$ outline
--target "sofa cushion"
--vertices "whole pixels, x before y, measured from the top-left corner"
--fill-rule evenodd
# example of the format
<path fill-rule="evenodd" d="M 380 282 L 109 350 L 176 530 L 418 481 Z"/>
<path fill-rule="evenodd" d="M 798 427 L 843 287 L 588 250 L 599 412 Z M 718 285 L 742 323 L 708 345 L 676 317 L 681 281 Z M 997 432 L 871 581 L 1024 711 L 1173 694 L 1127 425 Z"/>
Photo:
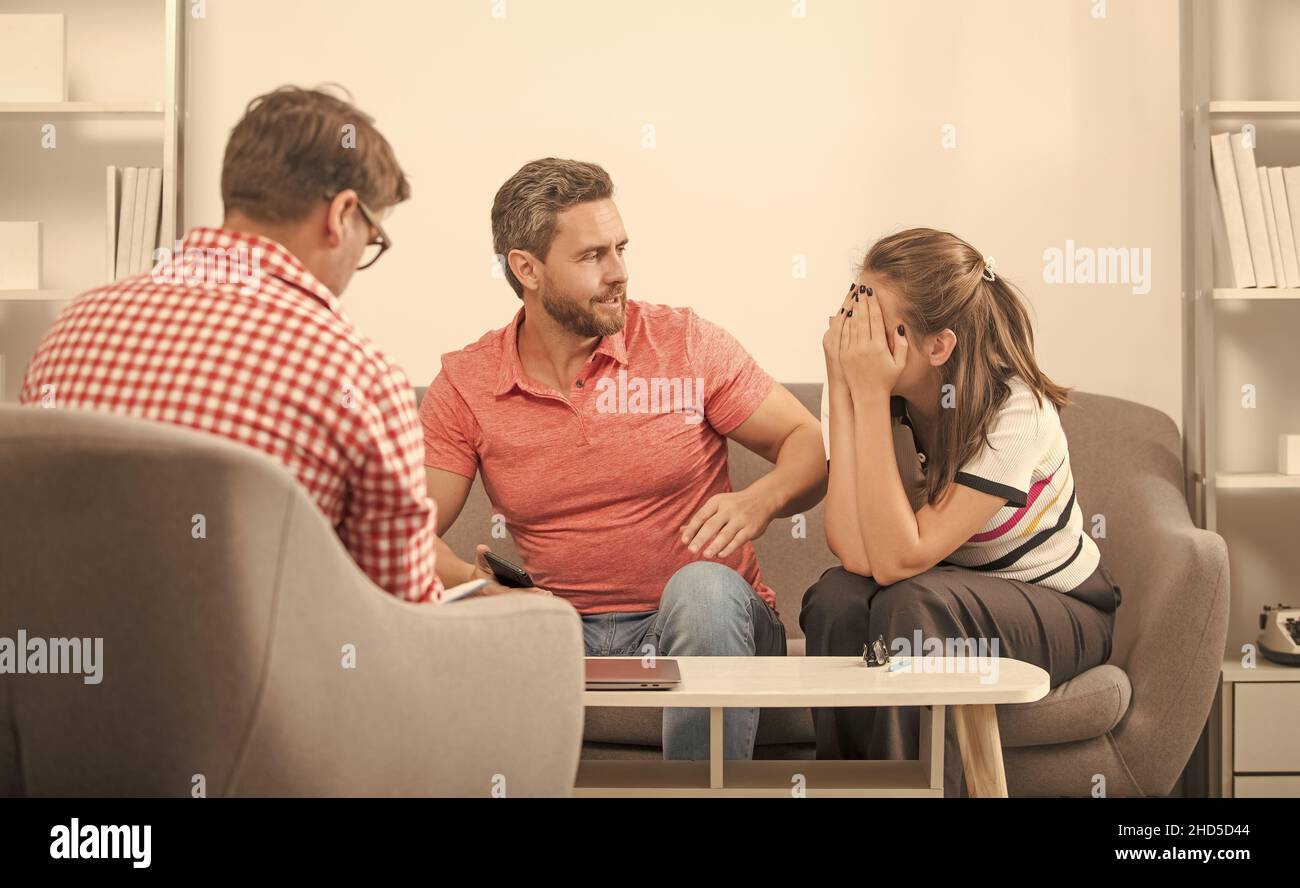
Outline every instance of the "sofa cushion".
<path fill-rule="evenodd" d="M 1124 670 L 1114 665 L 1105 664 L 1088 670 L 1054 688 L 1041 700 L 1029 703 L 997 705 L 997 711 L 1000 735 L 1004 748 L 1066 743 L 1098 737 L 1116 727 L 1128 710 L 1132 695 L 1131 683 Z"/>

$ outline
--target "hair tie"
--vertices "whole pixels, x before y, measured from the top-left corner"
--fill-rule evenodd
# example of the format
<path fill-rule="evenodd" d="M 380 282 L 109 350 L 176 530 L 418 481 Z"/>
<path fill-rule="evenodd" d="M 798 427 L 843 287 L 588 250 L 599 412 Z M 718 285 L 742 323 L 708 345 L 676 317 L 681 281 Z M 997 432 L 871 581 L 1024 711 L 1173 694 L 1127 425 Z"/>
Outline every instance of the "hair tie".
<path fill-rule="evenodd" d="M 996 266 L 996 261 L 994 257 L 985 255 L 983 258 L 984 264 L 984 268 L 981 276 L 986 280 L 990 281 L 995 281 L 996 277 L 993 270 Z"/>

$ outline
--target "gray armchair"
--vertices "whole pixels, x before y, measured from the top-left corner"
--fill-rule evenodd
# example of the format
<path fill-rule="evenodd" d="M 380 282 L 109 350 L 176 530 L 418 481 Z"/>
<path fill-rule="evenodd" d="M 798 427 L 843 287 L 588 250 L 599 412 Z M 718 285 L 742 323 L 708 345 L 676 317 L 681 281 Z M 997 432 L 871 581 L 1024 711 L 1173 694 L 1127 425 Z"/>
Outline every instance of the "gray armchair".
<path fill-rule="evenodd" d="M 1160 411 L 1117 398 L 1078 392 L 1062 415 L 1086 527 L 1092 529 L 1092 515 L 1106 516 L 1106 537 L 1097 540 L 1104 562 L 1123 591 L 1111 661 L 1058 686 L 1039 702 L 997 707 L 1010 795 L 1079 796 L 1092 792 L 1094 774 L 1104 775 L 1109 796 L 1159 796 L 1169 794 L 1194 748 L 1213 701 L 1227 632 L 1229 574 L 1226 547 L 1219 535 L 1194 527 L 1184 499 L 1180 436 L 1172 420 Z M 755 546 L 764 579 L 774 589 L 790 642 L 789 655 L 804 654 L 798 616 L 803 593 L 836 560 L 825 544 L 822 504 L 807 512 L 803 536 L 789 520 L 776 520 Z M 588 709 L 583 758 L 660 757 L 660 709 Z M 806 709 L 768 709 L 761 713 L 755 755 L 759 758 L 805 758 L 814 756 L 812 718 Z M 475 542 L 489 542 L 506 557 L 519 557 L 510 540 L 489 540 L 492 509 L 477 479 L 467 504 L 446 539 L 457 551 L 470 552 Z M 730 446 L 731 475 L 736 488 L 748 484 L 770 467 L 763 459 L 734 444 Z M 794 384 L 787 386 L 817 416 L 820 411 L 820 384 Z M 895 449 L 911 447 L 910 433 L 900 426 Z"/>
<path fill-rule="evenodd" d="M 79 796 L 190 795 L 200 786 L 208 796 L 319 795 L 567 795 L 572 789 L 581 742 L 583 677 L 580 624 L 573 609 L 561 601 L 516 595 L 437 606 L 402 603 L 370 583 L 346 553 L 333 530 L 291 476 L 269 457 L 231 442 L 170 426 L 81 411 L 0 408 L 0 636 L 103 638 L 102 681 L 88 685 L 80 675 L 0 675 L 0 795 Z M 192 517 L 204 515 L 206 537 L 194 538 Z"/>

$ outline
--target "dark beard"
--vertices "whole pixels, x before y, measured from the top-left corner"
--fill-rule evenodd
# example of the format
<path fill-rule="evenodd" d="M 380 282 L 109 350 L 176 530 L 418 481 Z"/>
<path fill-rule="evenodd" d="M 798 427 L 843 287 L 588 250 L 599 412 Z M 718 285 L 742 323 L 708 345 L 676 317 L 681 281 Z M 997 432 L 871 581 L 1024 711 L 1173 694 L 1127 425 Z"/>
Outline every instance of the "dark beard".
<path fill-rule="evenodd" d="M 543 287 L 540 294 L 542 306 L 551 319 L 576 336 L 585 337 L 602 337 L 616 334 L 623 328 L 626 317 L 626 293 L 620 293 L 620 300 L 624 310 L 617 319 L 603 320 L 597 315 L 592 307 L 583 308 L 575 301 L 554 295 L 549 288 Z"/>

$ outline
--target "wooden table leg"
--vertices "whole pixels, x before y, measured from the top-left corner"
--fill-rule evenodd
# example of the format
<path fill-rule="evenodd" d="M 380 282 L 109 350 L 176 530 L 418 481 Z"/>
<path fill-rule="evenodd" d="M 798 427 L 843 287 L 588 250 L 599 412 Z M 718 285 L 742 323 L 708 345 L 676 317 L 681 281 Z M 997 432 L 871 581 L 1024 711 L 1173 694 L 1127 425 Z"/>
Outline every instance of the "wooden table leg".
<path fill-rule="evenodd" d="M 724 715 L 724 709 L 719 707 L 712 707 L 709 711 L 710 716 L 709 775 L 711 788 L 717 789 L 723 787 L 724 749 L 723 721 Z"/>
<path fill-rule="evenodd" d="M 1006 779 L 995 705 L 991 704 L 952 706 L 952 715 L 960 748 L 969 797 L 1008 797 Z"/>

